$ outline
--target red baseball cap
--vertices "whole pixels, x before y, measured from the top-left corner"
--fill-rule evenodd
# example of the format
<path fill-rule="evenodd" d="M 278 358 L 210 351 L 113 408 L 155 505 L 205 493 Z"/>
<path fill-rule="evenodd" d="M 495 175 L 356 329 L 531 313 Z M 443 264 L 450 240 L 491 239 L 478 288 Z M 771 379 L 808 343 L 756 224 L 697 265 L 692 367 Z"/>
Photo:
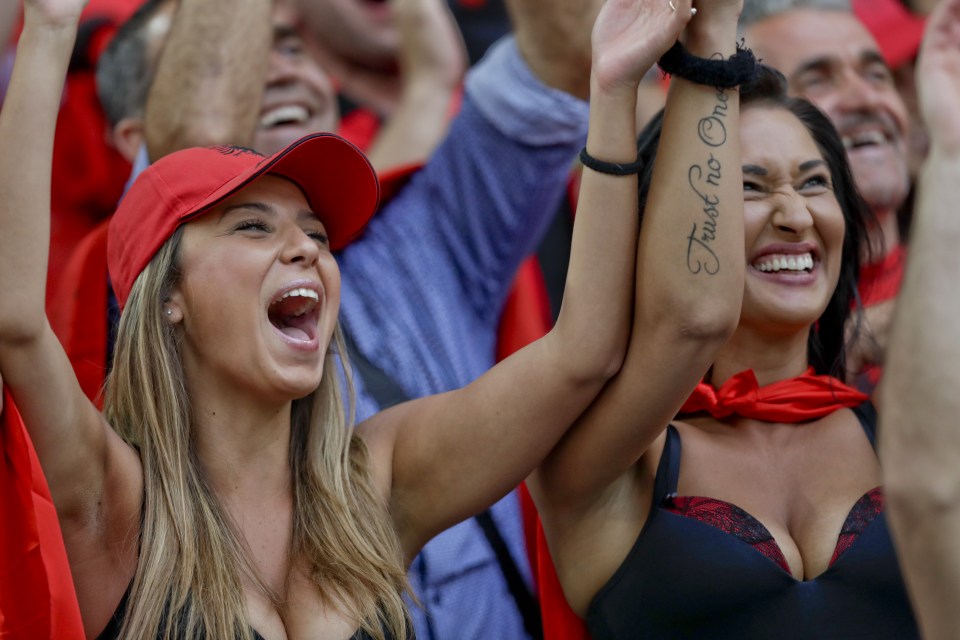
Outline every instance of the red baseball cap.
<path fill-rule="evenodd" d="M 303 191 L 310 206 L 324 224 L 332 250 L 341 249 L 361 232 L 376 210 L 379 199 L 379 184 L 374 170 L 364 155 L 352 144 L 336 135 L 322 133 L 306 136 L 268 158 L 247 148 L 223 146 L 187 149 L 165 156 L 140 174 L 121 202 L 110 223 L 108 246 L 108 268 L 114 292 L 122 309 L 135 280 L 160 248 L 179 226 L 202 214 L 236 193 L 264 174 L 275 174 L 292 181 Z"/>
<path fill-rule="evenodd" d="M 853 0 L 853 8 L 856 15 L 876 40 L 887 63 L 893 70 L 916 58 L 922 40 L 925 27 L 925 19 L 912 13 L 897 0 Z"/>

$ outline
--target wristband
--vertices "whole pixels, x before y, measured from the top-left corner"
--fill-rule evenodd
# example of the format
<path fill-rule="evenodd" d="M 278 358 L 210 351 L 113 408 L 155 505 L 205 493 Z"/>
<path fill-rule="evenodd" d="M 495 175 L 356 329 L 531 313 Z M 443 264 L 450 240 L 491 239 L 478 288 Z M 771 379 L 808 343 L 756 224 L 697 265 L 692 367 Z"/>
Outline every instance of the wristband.
<path fill-rule="evenodd" d="M 738 43 L 736 53 L 725 60 L 703 58 L 690 54 L 678 40 L 658 61 L 661 70 L 666 74 L 684 79 L 694 83 L 713 87 L 719 90 L 737 87 L 753 80 L 757 73 L 757 62 L 751 50 L 743 46 L 743 42 Z"/>
<path fill-rule="evenodd" d="M 627 163 L 617 163 L 602 161 L 597 159 L 590 155 L 584 146 L 580 153 L 580 160 L 583 165 L 597 172 L 609 175 L 622 176 L 638 174 L 641 168 L 642 163 L 639 159 L 633 162 Z"/>

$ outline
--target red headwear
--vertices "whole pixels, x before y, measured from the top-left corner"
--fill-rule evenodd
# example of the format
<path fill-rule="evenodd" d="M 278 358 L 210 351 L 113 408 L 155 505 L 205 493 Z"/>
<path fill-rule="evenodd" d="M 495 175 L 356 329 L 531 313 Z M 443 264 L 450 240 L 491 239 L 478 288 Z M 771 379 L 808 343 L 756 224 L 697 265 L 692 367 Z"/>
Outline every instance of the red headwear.
<path fill-rule="evenodd" d="M 377 208 L 379 197 L 379 185 L 373 169 L 361 152 L 352 144 L 333 134 L 313 134 L 299 140 L 270 157 L 265 157 L 252 150 L 227 146 L 186 149 L 164 157 L 142 173 L 125 196 L 111 221 L 108 245 L 108 268 L 115 293 L 121 307 L 125 304 L 135 280 L 160 248 L 178 227 L 214 207 L 267 172 L 292 180 L 303 192 L 310 206 L 324 224 L 332 249 L 341 249 L 361 232 Z"/>
<path fill-rule="evenodd" d="M 895 69 L 917 57 L 925 26 L 925 19 L 912 13 L 897 0 L 853 0 L 853 11 L 875 38 L 885 59 L 891 68 Z"/>

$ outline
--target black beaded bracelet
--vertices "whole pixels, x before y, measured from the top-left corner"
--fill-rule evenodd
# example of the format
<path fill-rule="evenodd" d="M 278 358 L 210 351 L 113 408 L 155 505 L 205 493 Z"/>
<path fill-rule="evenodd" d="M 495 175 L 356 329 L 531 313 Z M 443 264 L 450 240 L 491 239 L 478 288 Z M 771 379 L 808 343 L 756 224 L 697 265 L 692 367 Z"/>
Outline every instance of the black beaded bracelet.
<path fill-rule="evenodd" d="M 617 176 L 622 176 L 638 174 L 641 168 L 642 164 L 640 160 L 628 163 L 617 163 L 602 161 L 590 156 L 585 147 L 580 151 L 580 161 L 587 167 L 597 172 Z"/>
<path fill-rule="evenodd" d="M 658 61 L 661 70 L 666 74 L 679 77 L 694 83 L 721 89 L 733 88 L 750 82 L 757 76 L 757 61 L 751 50 L 743 46 L 742 40 L 738 45 L 736 53 L 726 60 L 703 58 L 690 54 L 678 40 Z"/>

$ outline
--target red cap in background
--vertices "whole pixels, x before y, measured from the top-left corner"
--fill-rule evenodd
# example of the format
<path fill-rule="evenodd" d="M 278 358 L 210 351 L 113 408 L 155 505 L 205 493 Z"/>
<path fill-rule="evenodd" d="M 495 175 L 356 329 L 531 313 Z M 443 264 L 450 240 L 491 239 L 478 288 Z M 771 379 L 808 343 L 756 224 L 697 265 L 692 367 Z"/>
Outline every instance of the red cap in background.
<path fill-rule="evenodd" d="M 872 34 L 877 41 L 882 54 L 891 68 L 895 69 L 913 60 L 918 53 L 925 26 L 925 19 L 912 13 L 897 0 L 852 0 L 853 8 L 856 15 Z"/>

